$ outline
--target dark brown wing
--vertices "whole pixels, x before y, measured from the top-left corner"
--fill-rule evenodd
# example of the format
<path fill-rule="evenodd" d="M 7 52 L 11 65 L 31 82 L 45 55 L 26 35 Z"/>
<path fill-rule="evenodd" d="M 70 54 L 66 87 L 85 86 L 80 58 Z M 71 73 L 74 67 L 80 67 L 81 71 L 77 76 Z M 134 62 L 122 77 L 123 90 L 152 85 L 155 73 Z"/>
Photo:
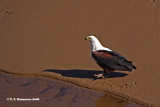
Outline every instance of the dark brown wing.
<path fill-rule="evenodd" d="M 133 64 L 132 66 L 132 62 L 127 60 L 126 58 L 119 54 L 113 51 L 100 50 L 98 51 L 94 51 L 92 54 L 93 57 L 97 62 L 99 66 L 103 66 L 113 69 L 125 71 L 132 71 L 133 69 L 137 69 L 136 68 Z"/>

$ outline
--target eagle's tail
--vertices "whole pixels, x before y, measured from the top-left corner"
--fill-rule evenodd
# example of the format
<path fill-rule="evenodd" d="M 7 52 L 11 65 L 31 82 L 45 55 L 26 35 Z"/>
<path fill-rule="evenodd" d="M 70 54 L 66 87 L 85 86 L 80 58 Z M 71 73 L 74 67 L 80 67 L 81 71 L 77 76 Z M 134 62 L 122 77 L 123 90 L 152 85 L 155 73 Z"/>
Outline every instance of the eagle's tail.
<path fill-rule="evenodd" d="M 132 63 L 132 61 L 126 61 L 128 60 L 123 61 L 125 60 L 121 61 L 123 60 L 119 61 L 120 65 L 121 65 L 121 69 L 119 70 L 128 71 L 134 71 L 132 70 L 136 69 L 136 65 L 135 67 Z"/>

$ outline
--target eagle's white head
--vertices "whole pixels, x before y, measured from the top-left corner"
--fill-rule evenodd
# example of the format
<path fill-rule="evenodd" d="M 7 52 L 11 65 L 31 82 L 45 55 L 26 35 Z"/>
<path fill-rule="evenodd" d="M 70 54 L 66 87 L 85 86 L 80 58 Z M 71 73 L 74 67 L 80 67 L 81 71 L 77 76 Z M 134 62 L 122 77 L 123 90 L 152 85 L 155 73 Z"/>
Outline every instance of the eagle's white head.
<path fill-rule="evenodd" d="M 90 41 L 90 45 L 91 49 L 92 52 L 100 50 L 113 51 L 107 48 L 102 46 L 98 39 L 94 36 L 89 36 L 85 38 L 85 40 L 89 40 Z"/>

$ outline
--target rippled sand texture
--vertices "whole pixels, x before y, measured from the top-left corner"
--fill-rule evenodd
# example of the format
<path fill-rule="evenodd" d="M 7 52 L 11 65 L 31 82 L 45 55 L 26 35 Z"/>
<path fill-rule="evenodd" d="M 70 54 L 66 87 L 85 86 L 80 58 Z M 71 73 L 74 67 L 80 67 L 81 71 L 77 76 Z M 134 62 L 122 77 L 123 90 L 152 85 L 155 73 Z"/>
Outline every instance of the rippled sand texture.
<path fill-rule="evenodd" d="M 0 84 L 1 82 L 0 91 L 0 102 L 3 107 L 13 106 L 17 107 L 18 106 L 29 107 L 33 107 L 37 106 L 42 107 L 46 106 L 49 107 L 53 106 L 56 107 L 86 107 L 84 106 L 91 107 L 95 107 L 93 106 L 100 107 L 106 106 L 108 105 L 116 107 L 124 106 L 128 107 L 129 105 L 141 107 L 142 106 L 133 103 L 129 103 L 125 101 L 111 97 L 112 96 L 104 96 L 104 93 L 96 91 L 94 91 L 76 86 L 68 83 L 55 80 L 51 80 L 42 78 L 34 77 L 20 77 L 8 75 L 0 74 Z M 39 98 L 39 100 L 37 101 L 24 101 L 17 100 L 17 98 L 22 99 L 26 99 Z"/>
<path fill-rule="evenodd" d="M 31 106 L 42 106 L 40 107 L 48 106 L 48 107 L 52 105 L 52 106 L 57 107 L 69 107 L 73 106 L 80 107 L 87 105 L 87 106 L 92 107 L 94 106 L 96 101 L 99 97 L 103 96 L 105 95 L 101 92 L 98 92 L 86 89 L 80 88 L 71 84 L 67 84 L 67 83 L 54 80 L 51 80 L 34 77 L 17 77 L 9 76 L 1 74 L 0 77 L 1 86 L 0 87 L 0 98 L 1 106 L 5 107 L 9 106 L 9 105 L 13 107 L 13 105 L 15 106 L 19 105 L 20 106 L 26 107 Z M 7 98 L 40 98 L 40 100 L 38 101 L 10 101 L 8 100 L 7 102 Z"/>
<path fill-rule="evenodd" d="M 95 0 L 46 0 L 36 0 L 32 1 L 24 0 L 5 0 L 0 5 L 0 69 L 10 72 L 25 74 L 41 74 L 54 77 L 58 79 L 67 81 L 75 84 L 93 89 L 100 90 L 107 92 L 113 91 L 117 93 L 121 96 L 124 95 L 127 99 L 130 98 L 135 99 L 141 102 L 144 102 L 148 105 L 152 104 L 155 105 L 160 106 L 160 85 L 159 81 L 160 74 L 159 70 L 160 40 L 160 0 L 103 0 L 99 1 Z M 118 52 L 124 56 L 129 60 L 132 60 L 137 69 L 133 72 L 129 73 L 125 72 L 114 72 L 111 77 L 106 79 L 93 81 L 92 77 L 93 73 L 101 70 L 95 63 L 94 61 L 90 61 L 90 56 L 91 58 L 89 43 L 83 39 L 89 35 L 93 35 L 97 36 L 103 45 Z"/>

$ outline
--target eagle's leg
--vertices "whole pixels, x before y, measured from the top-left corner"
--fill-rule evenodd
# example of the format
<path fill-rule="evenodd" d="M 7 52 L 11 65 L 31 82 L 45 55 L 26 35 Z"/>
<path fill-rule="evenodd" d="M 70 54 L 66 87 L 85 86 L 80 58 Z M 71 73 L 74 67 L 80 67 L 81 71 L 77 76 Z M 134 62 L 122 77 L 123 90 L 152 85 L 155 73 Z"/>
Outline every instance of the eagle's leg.
<path fill-rule="evenodd" d="M 109 69 L 105 68 L 103 68 L 104 72 L 103 70 L 103 75 L 105 78 L 109 77 L 109 73 L 111 72 Z"/>
<path fill-rule="evenodd" d="M 103 79 L 108 77 L 110 75 L 108 75 L 110 72 L 110 70 L 106 68 L 103 68 L 103 73 L 101 74 L 95 74 L 94 77 L 96 79 Z"/>

